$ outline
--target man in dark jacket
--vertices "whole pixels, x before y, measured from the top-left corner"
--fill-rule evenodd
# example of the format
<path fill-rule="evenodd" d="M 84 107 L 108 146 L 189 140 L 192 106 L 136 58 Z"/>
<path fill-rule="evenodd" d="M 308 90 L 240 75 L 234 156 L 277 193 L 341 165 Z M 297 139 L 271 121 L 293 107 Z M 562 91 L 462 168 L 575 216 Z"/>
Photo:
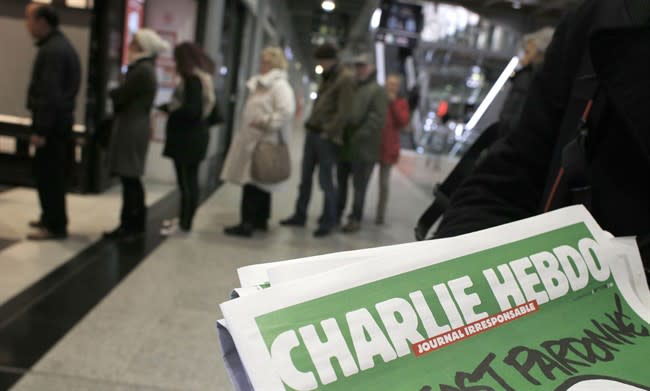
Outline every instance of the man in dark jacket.
<path fill-rule="evenodd" d="M 30 3 L 26 10 L 26 22 L 28 30 L 34 38 L 39 49 L 33 68 L 31 81 L 29 86 L 27 107 L 32 112 L 32 129 L 34 133 L 30 142 L 36 147 L 35 162 L 35 171 L 37 188 L 42 212 L 40 220 L 29 223 L 32 227 L 39 228 L 40 232 L 27 236 L 33 240 L 63 239 L 67 237 L 67 219 L 65 198 L 66 186 L 66 166 L 74 118 L 75 101 L 80 87 L 80 63 L 76 51 L 59 29 L 59 19 L 54 7 Z"/>
<path fill-rule="evenodd" d="M 650 117 L 648 111 L 650 102 L 650 2 L 643 0 L 588 0 L 559 26 L 547 52 L 544 65 L 533 81 L 521 120 L 515 130 L 495 146 L 475 172 L 454 195 L 438 232 L 437 237 L 452 236 L 499 225 L 571 204 L 584 203 L 601 226 L 616 236 L 638 236 L 647 270 L 650 260 L 643 239 L 650 231 Z M 584 114 L 588 119 L 585 126 L 580 126 L 580 119 Z"/>
<path fill-rule="evenodd" d="M 353 59 L 357 75 L 357 83 L 352 105 L 352 113 L 344 132 L 344 142 L 338 165 L 338 181 L 339 187 L 338 218 L 342 217 L 346 207 L 348 192 L 348 179 L 352 176 L 354 198 L 352 212 L 349 217 L 348 223 L 342 229 L 344 233 L 353 233 L 360 230 L 368 184 L 375 164 L 380 160 L 381 154 L 382 130 L 385 122 L 388 100 L 386 92 L 376 81 L 376 73 L 369 54 L 362 54 Z"/>
<path fill-rule="evenodd" d="M 341 145 L 343 130 L 348 121 L 352 106 L 352 97 L 354 90 L 354 80 L 351 74 L 339 65 L 337 48 L 330 44 L 324 44 L 316 50 L 315 57 L 319 64 L 323 68 L 322 81 L 310 116 L 305 125 L 307 132 L 304 148 L 301 179 L 298 198 L 294 215 L 280 223 L 286 226 L 305 226 L 308 207 L 311 196 L 313 174 L 317 165 L 319 169 L 319 182 L 325 197 L 322 215 L 319 220 L 319 228 L 314 232 L 314 236 L 321 237 L 329 235 L 337 223 L 337 189 L 334 183 L 334 169 L 337 159 L 337 147 Z"/>

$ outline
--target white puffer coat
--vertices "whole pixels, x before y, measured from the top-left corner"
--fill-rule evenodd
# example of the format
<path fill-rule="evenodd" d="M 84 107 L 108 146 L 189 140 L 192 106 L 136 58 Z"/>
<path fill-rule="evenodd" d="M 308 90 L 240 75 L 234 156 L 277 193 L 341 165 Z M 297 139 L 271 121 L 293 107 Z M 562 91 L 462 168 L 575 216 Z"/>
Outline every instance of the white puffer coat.
<path fill-rule="evenodd" d="M 253 184 L 267 191 L 273 191 L 279 188 L 278 184 L 269 186 L 256 183 L 250 178 L 251 166 L 254 151 L 258 143 L 263 140 L 274 143 L 279 143 L 281 139 L 288 144 L 295 110 L 295 99 L 294 92 L 288 81 L 287 71 L 274 69 L 267 73 L 251 78 L 247 83 L 249 95 L 243 111 L 240 128 L 236 130 L 220 177 L 225 181 L 239 185 Z M 265 125 L 263 130 L 249 125 L 254 122 L 260 122 Z"/>

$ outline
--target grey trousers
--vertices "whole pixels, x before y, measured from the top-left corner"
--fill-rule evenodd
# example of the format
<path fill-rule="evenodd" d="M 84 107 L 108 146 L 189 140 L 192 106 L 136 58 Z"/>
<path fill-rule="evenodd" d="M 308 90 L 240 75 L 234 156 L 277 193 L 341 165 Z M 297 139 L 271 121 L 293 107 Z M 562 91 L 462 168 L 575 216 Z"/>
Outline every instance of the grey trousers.
<path fill-rule="evenodd" d="M 393 165 L 385 163 L 379 163 L 379 194 L 377 207 L 376 218 L 377 222 L 384 222 L 385 216 L 389 195 L 390 179 L 390 175 Z"/>

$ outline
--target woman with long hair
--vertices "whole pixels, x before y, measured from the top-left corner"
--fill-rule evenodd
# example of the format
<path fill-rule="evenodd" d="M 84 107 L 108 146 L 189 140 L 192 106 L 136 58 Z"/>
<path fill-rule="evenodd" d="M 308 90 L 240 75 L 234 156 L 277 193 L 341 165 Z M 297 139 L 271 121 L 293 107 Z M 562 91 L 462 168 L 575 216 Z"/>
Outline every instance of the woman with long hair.
<path fill-rule="evenodd" d="M 129 67 L 124 81 L 117 89 L 110 91 L 115 113 L 109 151 L 109 163 L 111 173 L 121 178 L 123 192 L 122 197 L 123 201 L 120 224 L 117 228 L 103 235 L 108 238 L 127 238 L 142 235 L 146 230 L 146 217 L 145 192 L 141 179 L 144 171 L 150 138 L 151 120 L 151 112 L 158 87 L 155 65 L 157 55 L 169 49 L 169 44 L 151 29 L 141 29 L 134 36 L 129 46 Z"/>
<path fill-rule="evenodd" d="M 199 194 L 198 172 L 200 163 L 205 157 L 209 140 L 209 125 L 207 119 L 215 107 L 216 101 L 212 76 L 215 70 L 215 64 L 203 50 L 200 46 L 189 42 L 178 44 L 174 51 L 174 55 L 177 71 L 180 77 L 180 81 L 173 95 L 172 100 L 160 108 L 169 114 L 166 131 L 166 139 L 163 155 L 173 160 L 181 196 L 180 213 L 178 224 L 173 223 L 165 224 L 160 231 L 164 236 L 175 235 L 182 236 L 187 234 L 191 231 L 194 216 L 198 206 Z"/>

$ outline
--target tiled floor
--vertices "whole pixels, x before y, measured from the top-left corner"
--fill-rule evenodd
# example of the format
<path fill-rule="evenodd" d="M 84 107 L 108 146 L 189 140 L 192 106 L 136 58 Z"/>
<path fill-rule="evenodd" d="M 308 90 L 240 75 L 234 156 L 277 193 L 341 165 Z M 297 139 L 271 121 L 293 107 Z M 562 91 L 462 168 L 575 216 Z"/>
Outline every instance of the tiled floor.
<path fill-rule="evenodd" d="M 393 192 L 386 226 L 380 227 L 367 223 L 361 233 L 348 236 L 339 233 L 324 239 L 314 239 L 311 234 L 322 202 L 320 195 L 312 197 L 310 229 L 288 229 L 273 224 L 269 233 L 260 235 L 251 240 L 231 238 L 222 234 L 223 227 L 237 222 L 240 189 L 227 184 L 204 204 L 197 215 L 195 232 L 190 238 L 166 240 L 116 288 L 44 356 L 12 389 L 19 391 L 139 390 L 232 390 L 220 358 L 215 322 L 221 317 L 218 306 L 237 284 L 236 268 L 250 264 L 360 248 L 412 241 L 412 228 L 419 214 L 428 205 L 429 197 L 395 170 L 392 181 Z M 274 194 L 273 217 L 274 222 L 292 213 L 297 186 L 295 182 L 283 193 Z M 377 184 L 374 176 L 367 202 L 367 221 L 373 221 Z M 30 259 L 37 255 L 31 251 Z"/>
<path fill-rule="evenodd" d="M 33 189 L 16 188 L 0 193 L 0 213 L 3 217 L 0 221 L 0 238 L 10 241 L 12 245 L 3 248 L 0 241 L 0 306 L 4 303 L 60 266 L 99 239 L 103 231 L 114 228 L 118 222 L 120 203 L 120 188 L 116 187 L 100 195 L 81 195 L 71 194 L 67 198 L 70 237 L 67 241 L 38 243 L 23 240 L 30 231 L 27 225 L 29 221 L 38 216 L 39 212 L 37 197 Z M 173 186 L 147 183 L 147 204 L 151 205 L 170 192 Z"/>

